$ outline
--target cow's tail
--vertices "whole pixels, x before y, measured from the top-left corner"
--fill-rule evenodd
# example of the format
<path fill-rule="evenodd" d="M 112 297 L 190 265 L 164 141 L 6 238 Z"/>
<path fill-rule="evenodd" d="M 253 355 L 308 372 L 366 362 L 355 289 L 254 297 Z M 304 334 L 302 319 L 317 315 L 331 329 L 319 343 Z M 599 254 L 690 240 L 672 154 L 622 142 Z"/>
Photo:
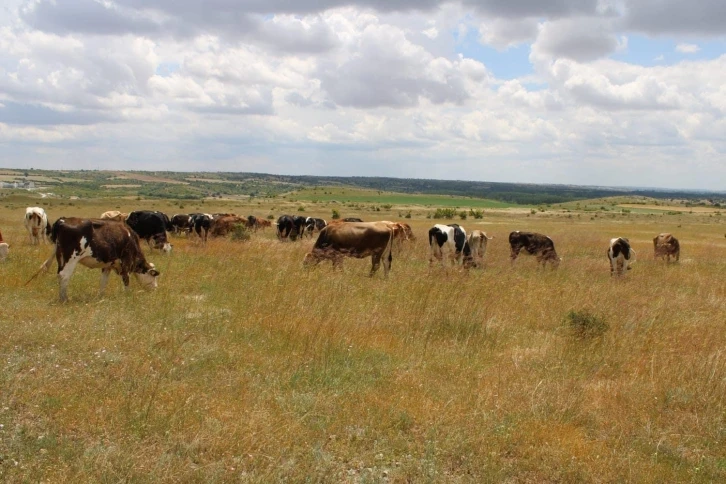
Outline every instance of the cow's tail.
<path fill-rule="evenodd" d="M 387 245 L 388 259 L 389 265 L 389 269 L 392 262 L 392 254 L 394 238 L 395 235 L 393 227 L 389 227 L 389 239 Z"/>
<path fill-rule="evenodd" d="M 51 264 L 56 251 L 55 250 L 55 246 L 53 251 L 49 257 L 40 267 L 36 272 L 24 285 L 26 286 L 31 282 L 42 272 L 46 272 L 50 266 Z"/>

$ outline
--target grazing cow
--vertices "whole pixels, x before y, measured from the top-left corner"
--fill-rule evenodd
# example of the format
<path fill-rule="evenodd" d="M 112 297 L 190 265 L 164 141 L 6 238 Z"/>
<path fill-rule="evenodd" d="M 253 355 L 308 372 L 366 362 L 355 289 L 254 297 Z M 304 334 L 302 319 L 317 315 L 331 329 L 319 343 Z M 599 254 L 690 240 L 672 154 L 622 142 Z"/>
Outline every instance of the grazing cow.
<path fill-rule="evenodd" d="M 538 233 L 514 231 L 509 234 L 509 241 L 511 250 L 510 257 L 512 264 L 516 260 L 521 250 L 525 249 L 526 253 L 530 255 L 535 255 L 538 263 L 542 263 L 543 267 L 550 261 L 555 269 L 562 259 L 558 257 L 552 239 L 549 237 Z"/>
<path fill-rule="evenodd" d="M 666 259 L 669 263 L 672 255 L 675 259 L 675 261 L 679 261 L 680 255 L 680 248 L 679 241 L 669 233 L 661 233 L 653 239 L 654 249 L 654 258 Z"/>
<path fill-rule="evenodd" d="M 102 214 L 100 218 L 103 219 L 115 221 L 125 221 L 128 216 L 128 214 L 123 213 L 119 211 L 107 211 Z"/>
<path fill-rule="evenodd" d="M 162 250 L 167 253 L 171 252 L 172 247 L 167 238 L 166 230 L 174 230 L 167 215 L 158 211 L 133 211 L 128 216 L 126 220 L 126 224 L 133 229 L 140 238 L 146 240 L 150 247 Z"/>
<path fill-rule="evenodd" d="M 227 235 L 238 225 L 246 226 L 247 219 L 234 215 L 225 216 L 219 217 L 213 221 L 211 228 L 209 232 L 212 237 L 223 237 Z"/>
<path fill-rule="evenodd" d="M 47 237 L 50 233 L 50 228 L 45 211 L 39 207 L 27 207 L 25 215 L 24 223 L 29 235 L 31 245 L 39 244 L 41 240 L 45 242 Z"/>
<path fill-rule="evenodd" d="M 0 233 L 0 262 L 5 260 L 7 257 L 9 250 L 9 246 L 3 239 L 1 231 Z"/>
<path fill-rule="evenodd" d="M 494 237 L 489 237 L 485 232 L 478 230 L 473 230 L 468 237 L 468 240 L 474 262 L 474 266 L 478 267 L 482 264 L 487 250 L 488 242 Z"/>
<path fill-rule="evenodd" d="M 609 248 L 607 252 L 611 268 L 611 276 L 614 274 L 619 276 L 624 274 L 626 271 L 631 269 L 630 265 L 635 261 L 635 252 L 631 247 L 627 238 L 611 238 Z"/>
<path fill-rule="evenodd" d="M 187 233 L 187 234 L 191 232 L 193 226 L 191 222 L 191 216 L 188 214 L 176 214 L 171 217 L 170 221 L 172 228 L 172 232 L 176 234 Z"/>
<path fill-rule="evenodd" d="M 260 228 L 264 231 L 266 228 L 271 227 L 272 223 L 270 220 L 262 219 L 263 218 L 256 218 L 257 226 Z"/>
<path fill-rule="evenodd" d="M 126 288 L 129 286 L 129 275 L 133 274 L 145 289 L 156 288 L 159 273 L 151 263 L 147 262 L 140 247 L 138 236 L 124 224 L 112 221 L 98 219 L 60 218 L 52 225 L 50 239 L 55 245 L 54 253 L 58 266 L 58 275 L 61 302 L 68 301 L 67 290 L 69 281 L 78 263 L 90 268 L 102 268 L 100 291 L 102 295 L 112 269 L 120 275 Z M 53 254 L 41 267 L 41 270 L 47 270 L 53 258 Z"/>
<path fill-rule="evenodd" d="M 245 225 L 246 227 L 255 231 L 256 232 L 261 225 L 258 218 L 257 217 L 253 215 L 249 215 L 246 220 Z"/>
<path fill-rule="evenodd" d="M 462 262 L 462 254 L 463 256 L 463 265 L 468 268 L 473 261 L 471 250 L 466 235 L 465 229 L 457 224 L 446 225 L 436 224 L 429 231 L 429 242 L 431 251 L 430 256 L 430 265 L 433 264 L 435 259 L 441 261 L 442 266 L 446 267 L 444 252 L 448 252 L 448 257 L 454 266 L 457 262 Z"/>
<path fill-rule="evenodd" d="M 346 222 L 363 222 L 362 219 L 358 218 L 351 217 L 349 218 L 345 218 L 341 221 Z"/>
<path fill-rule="evenodd" d="M 316 230 L 319 232 L 328 225 L 324 219 L 309 217 L 307 217 L 305 223 L 305 230 L 304 234 L 306 233 L 312 238 L 314 231 Z"/>
<path fill-rule="evenodd" d="M 285 215 L 283 215 L 277 219 L 277 236 L 280 241 L 290 238 L 289 239 L 293 241 L 297 240 L 298 237 L 302 237 L 305 226 L 305 217 Z"/>
<path fill-rule="evenodd" d="M 394 239 L 400 243 L 404 241 L 411 240 L 415 240 L 411 227 L 406 223 L 387 221 L 383 221 L 381 222 L 389 224 L 394 231 Z"/>
<path fill-rule="evenodd" d="M 331 260 L 334 267 L 340 266 L 344 257 L 366 258 L 370 255 L 372 259 L 371 276 L 377 271 L 382 260 L 384 268 L 384 277 L 387 277 L 391 267 L 392 259 L 393 229 L 387 224 L 382 222 L 372 222 L 368 223 L 349 223 L 328 225 L 321 231 L 311 252 L 305 255 L 304 265 L 316 264 L 323 260 Z"/>
<path fill-rule="evenodd" d="M 213 221 L 213 217 L 211 214 L 201 213 L 193 213 L 195 214 L 190 214 L 191 222 L 193 228 L 193 232 L 197 234 L 201 239 L 203 243 L 206 243 L 208 234 L 211 228 Z"/>

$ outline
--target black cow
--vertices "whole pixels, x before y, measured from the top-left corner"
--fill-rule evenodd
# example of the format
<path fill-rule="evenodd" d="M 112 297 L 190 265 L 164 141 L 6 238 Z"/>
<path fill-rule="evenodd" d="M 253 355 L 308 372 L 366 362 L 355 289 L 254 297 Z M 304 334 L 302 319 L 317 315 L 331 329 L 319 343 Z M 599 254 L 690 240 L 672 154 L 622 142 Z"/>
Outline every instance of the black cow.
<path fill-rule="evenodd" d="M 363 220 L 359 218 L 349 217 L 351 218 L 345 218 L 344 217 L 343 222 L 363 222 Z"/>
<path fill-rule="evenodd" d="M 535 255 L 538 263 L 542 263 L 544 268 L 547 262 L 551 262 L 553 267 L 557 267 L 562 259 L 557 256 L 552 238 L 538 233 L 514 231 L 510 233 L 509 238 L 511 252 L 510 257 L 512 264 L 516 259 L 523 248 L 530 255 Z"/>
<path fill-rule="evenodd" d="M 293 241 L 297 240 L 298 237 L 302 237 L 305 226 L 305 217 L 297 216 L 283 215 L 278 218 L 277 225 L 277 237 L 281 240 L 289 239 Z"/>
<path fill-rule="evenodd" d="M 310 217 L 307 217 L 305 223 L 305 230 L 303 234 L 308 234 L 311 238 L 315 230 L 321 231 L 327 226 L 327 222 L 323 219 Z"/>
<path fill-rule="evenodd" d="M 188 214 L 176 214 L 171 217 L 172 232 L 177 234 L 184 233 L 190 233 L 192 228 L 191 220 L 191 216 Z"/>
<path fill-rule="evenodd" d="M 431 265 L 437 258 L 445 267 L 445 260 L 443 252 L 448 250 L 452 265 L 461 260 L 463 254 L 463 263 L 464 267 L 470 267 L 473 263 L 473 257 L 469 243 L 464 228 L 456 224 L 447 225 L 437 224 L 429 230 L 429 242 L 431 251 L 430 260 Z"/>
<path fill-rule="evenodd" d="M 140 238 L 146 240 L 150 247 L 160 249 L 167 253 L 171 252 L 173 246 L 168 242 L 166 231 L 172 231 L 173 227 L 167 215 L 158 211 L 134 211 L 129 214 L 126 220 L 126 224 L 134 230 Z"/>

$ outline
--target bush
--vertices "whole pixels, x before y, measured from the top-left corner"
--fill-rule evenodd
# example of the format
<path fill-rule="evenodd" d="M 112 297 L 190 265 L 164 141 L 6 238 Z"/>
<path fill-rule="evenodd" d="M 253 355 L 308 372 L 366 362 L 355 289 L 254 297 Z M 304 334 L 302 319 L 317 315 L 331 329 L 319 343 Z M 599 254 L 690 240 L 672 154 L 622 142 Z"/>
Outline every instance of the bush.
<path fill-rule="evenodd" d="M 301 205 L 301 206 L 298 207 L 297 211 L 299 212 L 303 212 L 305 211 L 305 207 Z"/>
<path fill-rule="evenodd" d="M 478 209 L 477 210 L 471 209 L 470 208 L 469 215 L 476 219 L 482 219 L 484 215 L 483 211 Z"/>
<path fill-rule="evenodd" d="M 273 214 L 269 214 L 267 217 L 268 220 L 274 220 L 274 218 L 275 218 Z"/>
<path fill-rule="evenodd" d="M 575 337 L 583 339 L 600 337 L 610 328 L 603 318 L 593 314 L 586 310 L 578 311 L 571 310 L 566 315 L 564 319 L 565 324 L 568 325 Z"/>
<path fill-rule="evenodd" d="M 336 220 L 340 219 L 340 214 L 337 209 L 333 209 L 332 212 L 332 219 Z"/>
<path fill-rule="evenodd" d="M 386 210 L 390 210 L 392 207 L 392 205 L 390 204 L 383 204 L 381 207 Z"/>
<path fill-rule="evenodd" d="M 235 224 L 231 232 L 231 240 L 236 241 L 240 241 L 242 242 L 250 240 L 251 236 L 250 231 L 244 224 Z"/>
<path fill-rule="evenodd" d="M 467 212 L 465 211 L 461 211 L 459 214 L 460 219 L 462 220 L 466 220 L 467 218 Z"/>
<path fill-rule="evenodd" d="M 406 214 L 404 218 L 409 219 L 413 218 L 412 217 L 410 209 Z"/>
<path fill-rule="evenodd" d="M 433 216 L 434 219 L 439 219 L 443 218 L 448 219 L 453 219 L 457 214 L 456 209 L 452 208 L 437 208 Z"/>

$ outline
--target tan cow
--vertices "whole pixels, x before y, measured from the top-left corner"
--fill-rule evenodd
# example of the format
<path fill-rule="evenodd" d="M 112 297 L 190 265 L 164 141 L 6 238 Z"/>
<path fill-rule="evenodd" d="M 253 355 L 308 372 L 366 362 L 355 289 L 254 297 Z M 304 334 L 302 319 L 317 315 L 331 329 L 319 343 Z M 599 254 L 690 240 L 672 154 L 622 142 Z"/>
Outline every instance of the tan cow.
<path fill-rule="evenodd" d="M 387 277 L 391 267 L 392 259 L 392 248 L 394 237 L 394 231 L 388 223 L 382 222 L 351 222 L 327 225 L 321 232 L 311 252 L 305 255 L 304 265 L 316 264 L 323 260 L 331 260 L 334 267 L 340 266 L 344 257 L 366 258 L 370 255 L 372 259 L 371 276 L 377 271 L 382 260 L 384 269 L 384 277 Z"/>
<path fill-rule="evenodd" d="M 661 233 L 653 239 L 654 249 L 654 258 L 656 259 L 660 258 L 665 259 L 669 262 L 672 255 L 676 261 L 679 261 L 680 255 L 680 248 L 679 241 L 669 233 Z"/>
<path fill-rule="evenodd" d="M 0 233 L 0 262 L 5 260 L 7 257 L 9 250 L 9 246 L 3 239 L 1 231 Z"/>
<path fill-rule="evenodd" d="M 468 235 L 468 240 L 473 260 L 473 265 L 478 268 L 483 263 L 489 240 L 493 239 L 493 237 L 489 237 L 485 232 L 478 230 L 474 230 Z"/>
<path fill-rule="evenodd" d="M 209 233 L 213 237 L 224 237 L 234 230 L 235 226 L 240 225 L 246 226 L 247 219 L 234 215 L 223 215 L 213 220 Z"/>
<path fill-rule="evenodd" d="M 125 221 L 128 216 L 128 214 L 127 213 L 123 213 L 119 211 L 108 211 L 101 214 L 100 218 L 105 220 L 120 221 Z"/>

